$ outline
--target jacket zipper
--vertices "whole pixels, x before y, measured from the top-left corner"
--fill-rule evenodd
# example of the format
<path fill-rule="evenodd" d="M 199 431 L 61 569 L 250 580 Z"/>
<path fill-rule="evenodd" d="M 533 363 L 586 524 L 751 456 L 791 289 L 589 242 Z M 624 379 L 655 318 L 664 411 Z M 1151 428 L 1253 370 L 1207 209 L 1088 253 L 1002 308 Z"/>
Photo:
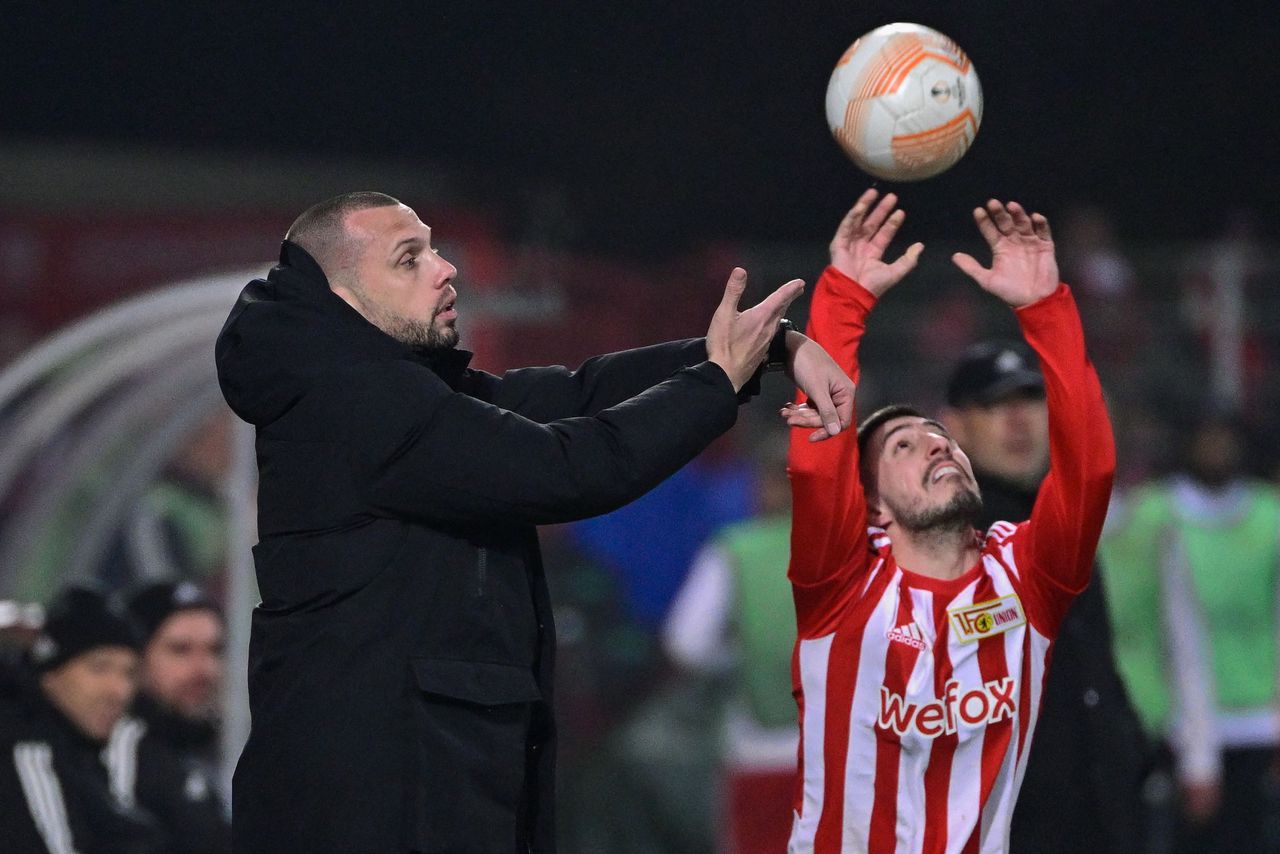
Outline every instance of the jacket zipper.
<path fill-rule="evenodd" d="M 477 587 L 477 596 L 483 596 L 486 584 L 487 570 L 487 547 L 480 547 L 478 551 L 477 570 L 478 568 Z"/>

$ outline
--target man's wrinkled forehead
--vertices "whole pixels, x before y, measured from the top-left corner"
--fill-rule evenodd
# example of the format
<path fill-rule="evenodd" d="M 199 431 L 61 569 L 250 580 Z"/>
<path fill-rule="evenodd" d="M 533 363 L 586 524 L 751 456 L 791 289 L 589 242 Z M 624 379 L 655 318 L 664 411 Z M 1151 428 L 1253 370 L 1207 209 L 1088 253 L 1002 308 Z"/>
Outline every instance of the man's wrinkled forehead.
<path fill-rule="evenodd" d="M 904 430 L 922 430 L 928 428 L 928 432 L 936 432 L 950 440 L 952 438 L 946 427 L 937 420 L 916 416 L 904 416 L 886 422 L 880 429 L 880 438 L 876 444 L 882 449 L 887 446 L 891 436 Z"/>

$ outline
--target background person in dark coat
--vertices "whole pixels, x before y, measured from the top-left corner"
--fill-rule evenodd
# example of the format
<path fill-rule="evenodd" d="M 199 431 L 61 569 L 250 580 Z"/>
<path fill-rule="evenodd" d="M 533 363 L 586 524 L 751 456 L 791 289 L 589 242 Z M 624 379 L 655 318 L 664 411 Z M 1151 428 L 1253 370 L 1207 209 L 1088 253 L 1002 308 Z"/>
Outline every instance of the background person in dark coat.
<path fill-rule="evenodd" d="M 191 582 L 155 582 L 138 589 L 129 599 L 129 611 L 143 638 L 139 691 L 128 716 L 116 729 L 105 758 L 115 774 L 132 783 L 132 798 L 157 819 L 168 835 L 171 854 L 213 854 L 230 851 L 229 815 L 217 789 L 219 753 L 218 711 L 222 685 L 225 640 L 224 621 L 220 607 Z"/>
<path fill-rule="evenodd" d="M 100 756 L 135 692 L 139 639 L 121 608 L 95 589 L 72 587 L 61 592 L 48 606 L 46 622 L 25 655 L 17 691 L 0 700 L 0 850 L 30 854 L 77 852 L 84 854 L 157 854 L 168 851 L 163 834 L 150 815 L 129 805 L 119 792 L 119 780 L 110 775 Z"/>
<path fill-rule="evenodd" d="M 1110 626 L 1100 574 L 1095 571 L 1089 585 L 1070 607 L 1053 650 L 1040 719 L 1013 819 L 1010 850 L 1016 854 L 1127 853 L 1139 850 L 1143 815 L 1139 791 L 1147 751 L 1145 740 L 1113 661 Z M 1025 347 L 1011 342 L 984 342 L 969 349 L 954 370 L 947 391 L 949 408 L 943 419 L 957 440 L 968 451 L 982 494 L 984 509 L 979 528 L 998 520 L 1020 521 L 1028 518 L 1048 465 L 1048 420 L 1043 380 Z"/>
<path fill-rule="evenodd" d="M 737 312 L 746 273 L 735 269 L 706 337 L 599 357 L 577 369 L 535 368 L 510 371 L 500 378 L 467 368 L 469 355 L 456 349 L 454 267 L 431 249 L 431 232 L 409 208 L 382 194 L 356 192 L 312 207 L 290 227 L 277 268 L 245 288 L 219 337 L 215 355 L 224 396 L 238 415 L 257 426 L 260 542 L 254 554 L 262 603 L 254 612 L 249 677 L 252 729 L 233 782 L 233 842 L 240 852 L 545 852 L 554 851 L 552 680 L 554 628 L 534 526 L 601 514 L 634 499 L 677 470 L 733 424 L 741 390 L 757 371 L 773 341 L 784 347 L 794 377 L 833 423 L 851 418 L 852 384 L 819 347 L 796 332 L 779 333 L 778 319 L 803 285 L 790 281 L 752 310 Z"/>

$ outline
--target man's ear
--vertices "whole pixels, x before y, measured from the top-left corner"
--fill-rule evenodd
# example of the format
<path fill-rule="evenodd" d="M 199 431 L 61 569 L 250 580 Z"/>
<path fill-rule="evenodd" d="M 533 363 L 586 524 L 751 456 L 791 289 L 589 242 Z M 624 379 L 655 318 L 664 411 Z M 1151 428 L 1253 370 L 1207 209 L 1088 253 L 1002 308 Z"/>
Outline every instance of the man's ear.
<path fill-rule="evenodd" d="M 869 495 L 866 497 L 867 503 L 867 518 L 868 524 L 882 528 L 887 527 L 891 519 L 886 507 L 877 495 Z"/>

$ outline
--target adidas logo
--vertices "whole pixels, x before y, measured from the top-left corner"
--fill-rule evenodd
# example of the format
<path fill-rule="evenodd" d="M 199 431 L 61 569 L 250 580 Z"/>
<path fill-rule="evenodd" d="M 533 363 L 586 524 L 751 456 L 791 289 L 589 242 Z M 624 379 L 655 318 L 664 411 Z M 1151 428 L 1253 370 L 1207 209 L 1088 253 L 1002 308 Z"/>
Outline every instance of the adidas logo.
<path fill-rule="evenodd" d="M 927 649 L 927 644 L 919 627 L 914 621 L 890 630 L 884 634 L 890 641 L 902 643 L 920 650 Z"/>

